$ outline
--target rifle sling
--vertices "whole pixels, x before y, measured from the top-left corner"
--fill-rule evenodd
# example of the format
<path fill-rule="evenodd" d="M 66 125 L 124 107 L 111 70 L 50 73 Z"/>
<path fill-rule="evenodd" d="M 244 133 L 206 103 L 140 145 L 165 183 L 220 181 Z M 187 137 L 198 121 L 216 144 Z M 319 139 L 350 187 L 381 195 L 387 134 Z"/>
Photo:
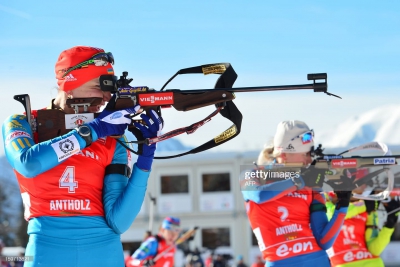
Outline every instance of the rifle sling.
<path fill-rule="evenodd" d="M 234 103 L 230 100 L 222 103 L 224 104 L 216 104 L 216 110 L 203 120 L 191 125 L 187 127 L 177 129 L 148 141 L 151 143 L 149 144 L 164 140 L 185 132 L 189 134 L 192 133 L 207 122 L 214 116 L 219 113 L 227 119 L 233 122 L 233 125 L 219 135 L 205 143 L 197 147 L 186 152 L 170 156 L 154 157 L 154 159 L 167 159 L 179 157 L 190 154 L 198 153 L 220 145 L 236 137 L 241 132 L 242 115 Z M 199 73 L 203 73 L 204 75 L 213 73 L 216 74 L 221 74 L 213 88 L 232 88 L 233 85 L 237 77 L 237 74 L 229 63 L 217 63 L 215 64 L 211 64 L 193 67 L 179 70 L 175 75 L 168 80 L 161 90 L 163 90 L 168 83 L 179 74 Z M 120 141 L 118 141 L 128 149 L 130 149 Z M 139 143 L 139 152 L 141 149 Z"/>

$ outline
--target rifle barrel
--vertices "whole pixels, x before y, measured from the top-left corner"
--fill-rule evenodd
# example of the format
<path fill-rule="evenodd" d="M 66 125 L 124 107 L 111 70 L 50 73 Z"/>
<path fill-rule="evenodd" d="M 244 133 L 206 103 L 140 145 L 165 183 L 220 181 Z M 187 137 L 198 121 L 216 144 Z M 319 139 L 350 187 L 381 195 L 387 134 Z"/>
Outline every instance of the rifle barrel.
<path fill-rule="evenodd" d="M 242 92 L 251 92 L 272 91 L 297 90 L 314 89 L 315 89 L 315 84 L 299 84 L 301 85 L 292 85 L 270 86 L 248 87 L 225 88 L 203 89 L 192 89 L 188 90 L 174 89 L 167 89 L 163 91 L 177 91 L 183 93 L 191 93 L 189 94 L 203 93 L 209 91 L 217 91 Z M 315 83 L 318 85 L 322 84 L 320 83 Z"/>

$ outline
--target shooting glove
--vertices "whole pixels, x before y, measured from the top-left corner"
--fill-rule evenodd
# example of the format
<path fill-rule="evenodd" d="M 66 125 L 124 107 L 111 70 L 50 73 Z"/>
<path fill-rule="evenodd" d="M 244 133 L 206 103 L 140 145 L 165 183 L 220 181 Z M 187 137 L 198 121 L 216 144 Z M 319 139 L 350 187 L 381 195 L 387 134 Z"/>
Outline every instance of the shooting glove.
<path fill-rule="evenodd" d="M 338 199 L 338 202 L 336 204 L 336 210 L 340 209 L 342 207 L 348 207 L 350 202 L 350 199 L 352 195 L 352 192 L 350 191 L 335 191 L 336 195 Z"/>
<path fill-rule="evenodd" d="M 352 174 L 348 169 L 344 169 L 339 181 L 333 181 L 331 180 L 327 182 L 334 190 L 337 196 L 338 200 L 336 207 L 337 210 L 341 208 L 342 207 L 348 207 L 350 202 L 350 199 L 352 195 L 352 190 L 356 188 L 357 187 L 354 183 L 355 178 L 356 178 L 355 174 Z"/>
<path fill-rule="evenodd" d="M 348 169 L 344 169 L 343 172 L 344 173 L 340 176 L 340 180 L 331 180 L 327 181 L 327 184 L 331 186 L 335 192 L 338 191 L 351 191 L 358 187 L 354 184 L 354 181 L 356 177 L 356 175 L 351 173 Z"/>
<path fill-rule="evenodd" d="M 96 119 L 91 122 L 87 123 L 97 135 L 99 139 L 100 138 L 114 135 L 116 136 L 123 135 L 127 127 L 132 121 L 129 115 L 133 115 L 140 109 L 140 105 L 135 106 L 127 109 L 119 110 L 114 110 L 116 96 L 114 94 L 103 111 L 99 115 Z"/>
<path fill-rule="evenodd" d="M 387 216 L 387 220 L 385 224 L 385 227 L 390 228 L 394 228 L 398 220 L 398 216 L 400 212 L 400 211 L 396 209 L 400 208 L 400 202 L 394 199 L 393 199 L 387 203 L 384 204 L 384 206 L 388 214 Z"/>
<path fill-rule="evenodd" d="M 150 119 L 146 114 L 141 114 L 141 118 L 146 122 L 146 126 L 136 122 L 133 124 L 141 131 L 144 138 L 152 138 L 160 135 L 161 131 L 163 128 L 164 121 L 154 110 L 150 110 Z M 137 167 L 144 170 L 150 170 L 153 161 L 154 155 L 156 148 L 156 143 L 149 145 L 143 144 L 142 154 L 138 156 L 138 159 L 136 163 Z"/>
<path fill-rule="evenodd" d="M 303 179 L 305 186 L 310 187 L 316 187 L 321 188 L 323 185 L 325 179 L 325 175 L 327 171 L 328 170 L 323 169 L 319 169 L 315 168 L 316 160 L 314 160 L 308 168 L 302 168 L 301 170 L 301 174 L 300 174 Z"/>
<path fill-rule="evenodd" d="M 155 263 L 153 259 L 147 259 L 149 260 L 145 260 L 143 263 L 143 266 L 147 267 L 151 267 L 155 265 Z"/>
<path fill-rule="evenodd" d="M 376 211 L 378 208 L 380 202 L 379 201 L 369 200 L 363 200 L 366 207 L 366 211 L 368 214 L 372 212 L 372 211 Z"/>

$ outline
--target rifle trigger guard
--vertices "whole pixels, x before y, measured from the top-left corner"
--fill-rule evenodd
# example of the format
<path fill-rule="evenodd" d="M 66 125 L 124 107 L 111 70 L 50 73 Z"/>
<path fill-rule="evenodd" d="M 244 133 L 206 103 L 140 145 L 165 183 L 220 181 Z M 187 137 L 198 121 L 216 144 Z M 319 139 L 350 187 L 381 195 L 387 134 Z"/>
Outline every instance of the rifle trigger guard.
<path fill-rule="evenodd" d="M 226 107 L 227 103 L 226 105 L 226 101 L 222 102 L 215 104 L 216 108 L 222 107 L 220 108 L 224 109 L 222 108 Z"/>

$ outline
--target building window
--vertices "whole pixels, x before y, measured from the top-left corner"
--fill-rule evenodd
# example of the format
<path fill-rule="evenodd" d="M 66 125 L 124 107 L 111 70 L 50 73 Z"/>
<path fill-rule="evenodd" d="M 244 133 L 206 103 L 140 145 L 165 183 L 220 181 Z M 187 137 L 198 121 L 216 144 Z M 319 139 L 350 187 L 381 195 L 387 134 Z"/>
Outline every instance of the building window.
<path fill-rule="evenodd" d="M 203 192 L 212 192 L 229 191 L 231 190 L 230 179 L 230 174 L 228 173 L 213 173 L 211 174 L 203 174 L 202 177 L 202 188 Z"/>
<path fill-rule="evenodd" d="M 210 249 L 216 249 L 217 247 L 224 246 L 230 246 L 230 229 L 228 228 L 203 228 L 201 233 L 202 235 L 202 247 L 204 247 Z"/>
<path fill-rule="evenodd" d="M 188 179 L 188 175 L 164 175 L 162 176 L 161 177 L 161 193 L 164 194 L 184 193 L 188 193 L 189 191 Z"/>

